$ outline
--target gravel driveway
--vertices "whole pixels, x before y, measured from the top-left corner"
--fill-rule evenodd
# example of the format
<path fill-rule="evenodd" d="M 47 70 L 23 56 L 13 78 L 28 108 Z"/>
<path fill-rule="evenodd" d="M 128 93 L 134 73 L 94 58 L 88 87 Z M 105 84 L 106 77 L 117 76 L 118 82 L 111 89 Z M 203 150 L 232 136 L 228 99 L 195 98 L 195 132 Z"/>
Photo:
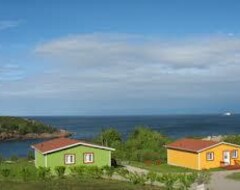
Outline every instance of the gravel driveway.
<path fill-rule="evenodd" d="M 231 174 L 236 172 L 240 172 L 240 170 L 235 170 L 233 171 L 224 171 L 212 172 L 211 181 L 209 185 L 209 189 L 212 190 L 240 190 L 240 181 L 238 181 L 226 178 L 226 176 L 230 175 Z"/>

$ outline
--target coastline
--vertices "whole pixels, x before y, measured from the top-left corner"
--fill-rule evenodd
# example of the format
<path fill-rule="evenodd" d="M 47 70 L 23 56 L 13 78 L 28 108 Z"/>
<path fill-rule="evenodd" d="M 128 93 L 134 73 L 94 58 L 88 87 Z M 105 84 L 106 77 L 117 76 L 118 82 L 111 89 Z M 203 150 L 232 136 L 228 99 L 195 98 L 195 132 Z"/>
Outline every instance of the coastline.
<path fill-rule="evenodd" d="M 17 133 L 8 133 L 4 132 L 0 133 L 0 142 L 8 141 L 21 140 L 38 139 L 47 139 L 63 137 L 68 137 L 72 135 L 72 133 L 62 129 L 59 129 L 58 131 L 51 133 L 39 133 L 41 134 L 33 133 L 28 133 L 24 135 L 21 135 Z"/>

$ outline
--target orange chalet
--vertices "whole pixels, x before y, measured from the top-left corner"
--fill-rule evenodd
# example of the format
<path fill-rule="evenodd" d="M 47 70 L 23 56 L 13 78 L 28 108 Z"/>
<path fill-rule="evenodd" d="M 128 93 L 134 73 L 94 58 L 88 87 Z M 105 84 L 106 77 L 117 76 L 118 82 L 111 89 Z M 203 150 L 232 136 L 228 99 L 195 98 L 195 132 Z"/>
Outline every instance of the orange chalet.
<path fill-rule="evenodd" d="M 173 165 L 193 169 L 198 170 L 214 168 L 223 167 L 232 167 L 237 165 L 240 166 L 240 162 L 239 157 L 240 146 L 238 145 L 225 142 L 220 142 L 207 140 L 193 139 L 181 139 L 166 145 L 167 151 L 167 161 L 169 165 Z"/>

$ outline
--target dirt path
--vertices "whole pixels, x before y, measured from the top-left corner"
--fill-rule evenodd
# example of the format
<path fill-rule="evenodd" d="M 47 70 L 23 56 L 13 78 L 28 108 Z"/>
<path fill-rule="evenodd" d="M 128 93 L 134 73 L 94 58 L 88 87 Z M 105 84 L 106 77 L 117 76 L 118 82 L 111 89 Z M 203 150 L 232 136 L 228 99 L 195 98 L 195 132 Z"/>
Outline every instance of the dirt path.
<path fill-rule="evenodd" d="M 139 174 L 147 174 L 149 171 L 145 169 L 143 169 L 136 167 L 128 165 L 124 165 L 125 169 L 126 169 L 131 172 L 135 172 Z"/>
<path fill-rule="evenodd" d="M 234 170 L 236 171 L 224 171 L 212 172 L 211 181 L 209 185 L 209 189 L 212 190 L 240 190 L 240 181 L 238 181 L 226 178 L 226 176 L 230 175 L 231 174 L 236 172 L 240 172 L 238 169 L 238 171 Z"/>

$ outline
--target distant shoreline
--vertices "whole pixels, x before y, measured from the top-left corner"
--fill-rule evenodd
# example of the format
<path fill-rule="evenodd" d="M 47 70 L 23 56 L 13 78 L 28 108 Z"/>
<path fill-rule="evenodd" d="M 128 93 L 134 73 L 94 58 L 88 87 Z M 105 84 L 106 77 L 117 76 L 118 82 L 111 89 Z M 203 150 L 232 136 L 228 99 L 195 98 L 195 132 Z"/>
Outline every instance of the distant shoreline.
<path fill-rule="evenodd" d="M 19 140 L 39 139 L 47 139 L 63 137 L 68 137 L 72 135 L 73 134 L 65 130 L 60 129 L 60 130 L 57 131 L 52 133 L 39 133 L 41 134 L 34 133 L 30 133 L 23 135 L 11 133 L 5 133 L 7 132 L 0 133 L 0 142 L 10 141 Z"/>

